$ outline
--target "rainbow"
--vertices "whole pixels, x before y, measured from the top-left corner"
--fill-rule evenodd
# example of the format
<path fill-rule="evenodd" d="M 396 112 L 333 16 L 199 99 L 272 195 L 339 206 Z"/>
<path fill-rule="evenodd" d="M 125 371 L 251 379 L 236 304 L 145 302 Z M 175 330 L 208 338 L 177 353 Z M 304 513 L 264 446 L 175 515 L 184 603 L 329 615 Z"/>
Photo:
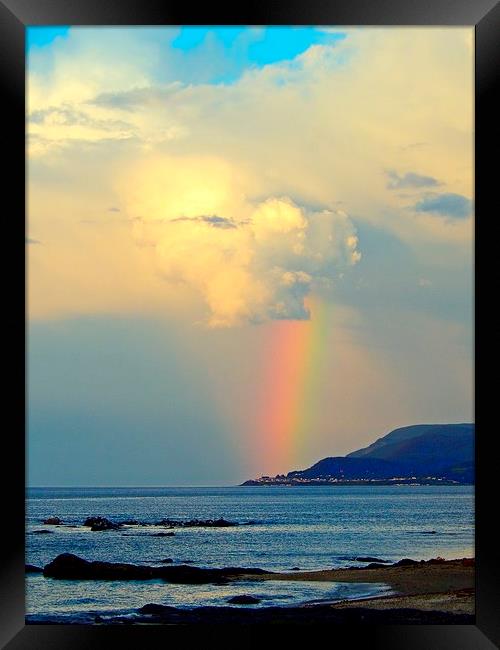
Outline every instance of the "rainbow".
<path fill-rule="evenodd" d="M 321 408 L 320 400 L 332 321 L 332 305 L 317 298 L 310 298 L 306 304 L 312 316 L 309 321 L 279 321 L 272 323 L 270 336 L 265 351 L 266 357 L 259 411 L 257 415 L 256 430 L 260 438 L 259 452 L 265 460 L 265 466 L 284 472 L 292 469 L 310 434 L 317 423 Z"/>

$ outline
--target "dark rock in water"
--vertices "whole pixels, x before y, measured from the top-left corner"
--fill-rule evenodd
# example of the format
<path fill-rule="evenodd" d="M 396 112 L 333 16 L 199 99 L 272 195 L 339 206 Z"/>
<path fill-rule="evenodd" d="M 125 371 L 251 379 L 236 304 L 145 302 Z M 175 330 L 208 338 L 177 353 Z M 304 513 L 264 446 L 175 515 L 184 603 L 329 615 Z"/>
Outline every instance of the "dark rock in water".
<path fill-rule="evenodd" d="M 151 615 L 160 615 L 168 613 L 174 613 L 179 612 L 179 609 L 171 606 L 162 605 L 158 604 L 150 603 L 138 609 L 137 611 L 142 614 Z"/>
<path fill-rule="evenodd" d="M 175 535 L 175 533 L 173 532 L 160 532 L 156 533 L 152 533 L 150 536 L 157 537 L 170 537 Z"/>
<path fill-rule="evenodd" d="M 390 561 L 377 558 L 368 556 L 364 557 L 354 557 L 355 561 L 361 562 L 365 562 L 385 564 L 390 564 Z"/>
<path fill-rule="evenodd" d="M 136 520 L 127 520 L 120 522 L 120 525 L 139 525 L 139 522 Z"/>
<path fill-rule="evenodd" d="M 393 564 L 393 566 L 414 566 L 419 564 L 420 563 L 416 561 L 411 559 L 405 558 Z"/>
<path fill-rule="evenodd" d="M 173 563 L 173 559 L 171 558 L 166 558 L 162 560 L 159 561 L 162 563 L 166 563 L 164 564 L 169 563 L 167 564 Z"/>
<path fill-rule="evenodd" d="M 260 569 L 227 567 L 222 569 L 208 569 L 183 565 L 158 567 L 96 561 L 90 562 L 70 553 L 65 553 L 56 557 L 52 562 L 45 566 L 43 572 L 44 576 L 59 579 L 104 580 L 137 580 L 162 579 L 167 582 L 179 584 L 199 584 L 222 583 L 233 577 L 241 575 L 253 575 L 271 573 Z"/>
<path fill-rule="evenodd" d="M 43 569 L 39 567 L 30 564 L 26 564 L 25 567 L 25 573 L 42 573 L 43 571 Z"/>
<path fill-rule="evenodd" d="M 148 579 L 152 577 L 151 571 L 148 567 L 144 567 L 126 564 L 103 562 L 96 561 L 90 562 L 70 553 L 65 553 L 58 556 L 51 562 L 45 566 L 43 572 L 45 576 L 60 579 L 103 579 L 120 580 L 127 579 L 131 580 L 136 579 Z"/>
<path fill-rule="evenodd" d="M 63 522 L 62 521 L 59 517 L 49 517 L 43 521 L 43 524 L 48 525 L 59 525 Z"/>
<path fill-rule="evenodd" d="M 300 567 L 295 566 L 297 567 L 292 567 L 291 570 L 294 571 L 300 571 Z"/>
<path fill-rule="evenodd" d="M 261 599 L 254 597 L 250 595 L 238 595 L 227 599 L 227 603 L 243 605 L 256 604 L 262 601 Z"/>
<path fill-rule="evenodd" d="M 112 522 L 106 518 L 97 516 L 99 517 L 90 517 L 86 519 L 83 525 L 91 528 L 91 531 L 98 532 L 96 531 L 112 530 L 116 530 L 121 526 Z"/>
<path fill-rule="evenodd" d="M 40 529 L 42 530 L 36 530 L 32 531 L 32 534 L 51 534 L 54 532 L 52 531 L 44 529 Z"/>
<path fill-rule="evenodd" d="M 367 569 L 372 569 L 387 568 L 387 564 L 382 564 L 377 562 L 375 563 L 369 563 L 366 567 L 362 567 L 360 568 Z"/>
<path fill-rule="evenodd" d="M 186 521 L 182 521 L 169 519 L 164 519 L 157 523 L 156 525 L 171 527 L 230 527 L 239 525 L 238 522 L 233 522 L 220 518 L 218 519 L 214 519 L 202 520 L 194 519 Z"/>
<path fill-rule="evenodd" d="M 94 532 L 98 532 L 108 530 L 115 530 L 119 528 L 119 526 L 117 525 L 107 523 L 103 523 L 101 524 L 97 524 L 91 527 L 91 531 Z"/>

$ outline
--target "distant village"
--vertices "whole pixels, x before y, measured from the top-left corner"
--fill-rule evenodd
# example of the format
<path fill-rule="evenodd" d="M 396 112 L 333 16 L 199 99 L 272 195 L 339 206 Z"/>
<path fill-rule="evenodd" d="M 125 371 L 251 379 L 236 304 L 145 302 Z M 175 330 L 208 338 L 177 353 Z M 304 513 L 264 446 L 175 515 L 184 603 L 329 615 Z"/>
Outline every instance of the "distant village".
<path fill-rule="evenodd" d="M 416 485 L 430 485 L 434 484 L 447 485 L 460 485 L 459 481 L 432 476 L 422 477 L 395 477 L 386 479 L 374 478 L 365 478 L 349 479 L 329 476 L 321 477 L 308 478 L 297 476 L 292 477 L 281 474 L 274 477 L 266 476 L 244 482 L 242 485 L 247 486 L 296 486 L 341 485 Z"/>

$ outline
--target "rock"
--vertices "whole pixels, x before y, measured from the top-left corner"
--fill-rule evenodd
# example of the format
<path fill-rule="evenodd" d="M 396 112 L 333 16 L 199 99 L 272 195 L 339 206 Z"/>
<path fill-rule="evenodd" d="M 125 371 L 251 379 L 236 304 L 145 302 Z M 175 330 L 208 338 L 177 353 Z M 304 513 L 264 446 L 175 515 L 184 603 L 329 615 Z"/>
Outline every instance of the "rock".
<path fill-rule="evenodd" d="M 394 564 L 392 565 L 395 566 L 412 566 L 417 565 L 420 563 L 416 561 L 411 559 L 405 558 Z"/>
<path fill-rule="evenodd" d="M 385 564 L 390 564 L 390 561 L 368 556 L 364 557 L 354 557 L 355 561 L 362 562 L 376 563 Z"/>
<path fill-rule="evenodd" d="M 59 517 L 49 517 L 43 521 L 43 524 L 48 525 L 59 525 L 63 522 L 62 521 Z"/>
<path fill-rule="evenodd" d="M 112 530 L 116 530 L 121 526 L 112 522 L 106 518 L 97 516 L 99 517 L 90 517 L 86 519 L 83 525 L 91 528 L 91 531 L 98 532 L 96 531 Z"/>
<path fill-rule="evenodd" d="M 183 521 L 168 519 L 164 519 L 155 524 L 172 528 L 177 527 L 230 527 L 239 525 L 238 522 L 229 521 L 222 518 L 217 519 L 201 520 L 195 519 Z"/>
<path fill-rule="evenodd" d="M 446 560 L 444 558 L 438 557 L 436 558 L 435 558 L 428 560 L 427 564 L 435 565 L 444 564 L 446 563 Z"/>
<path fill-rule="evenodd" d="M 300 567 L 295 566 L 297 567 L 292 567 L 291 570 L 294 571 L 300 571 Z"/>
<path fill-rule="evenodd" d="M 139 525 L 139 523 L 137 520 L 133 520 L 127 520 L 120 522 L 120 525 Z"/>
<path fill-rule="evenodd" d="M 142 614 L 151 615 L 161 615 L 167 613 L 175 613 L 179 611 L 177 608 L 170 606 L 162 605 L 158 604 L 150 603 L 138 609 L 137 611 Z"/>
<path fill-rule="evenodd" d="M 43 572 L 46 577 L 50 577 L 58 579 L 104 579 L 119 580 L 148 579 L 152 577 L 150 569 L 146 567 L 124 564 L 94 561 L 90 562 L 75 555 L 69 553 L 65 553 L 58 556 L 51 562 L 45 566 Z"/>
<path fill-rule="evenodd" d="M 59 579 L 104 580 L 137 580 L 162 579 L 166 582 L 178 584 L 201 584 L 222 583 L 235 576 L 242 575 L 255 575 L 265 573 L 271 573 L 260 569 L 227 567 L 222 569 L 208 569 L 183 565 L 158 567 L 96 561 L 90 562 L 70 553 L 65 553 L 56 557 L 52 562 L 45 566 L 43 572 L 44 576 Z"/>
<path fill-rule="evenodd" d="M 244 605 L 257 604 L 262 601 L 261 599 L 254 597 L 250 595 L 237 595 L 239 596 L 234 596 L 228 599 L 227 598 L 227 602 L 234 604 Z"/>
<path fill-rule="evenodd" d="M 372 569 L 387 568 L 387 566 L 386 564 L 376 563 L 369 563 L 366 567 L 362 567 L 360 568 L 367 569 Z"/>
<path fill-rule="evenodd" d="M 25 567 L 25 573 L 42 573 L 43 571 L 43 569 L 39 567 L 30 564 L 26 564 Z"/>
<path fill-rule="evenodd" d="M 463 558 L 462 561 L 462 565 L 466 567 L 470 567 L 475 566 L 475 559 L 473 558 Z"/>
<path fill-rule="evenodd" d="M 152 533 L 150 536 L 157 537 L 170 537 L 175 535 L 175 533 L 173 532 L 160 532 L 156 533 Z"/>
<path fill-rule="evenodd" d="M 220 518 L 216 520 L 209 520 L 205 522 L 204 521 L 204 525 L 211 527 L 228 527 L 237 526 L 238 524 L 237 522 L 229 521 L 222 518 Z"/>
<path fill-rule="evenodd" d="M 43 529 L 39 529 L 41 530 L 36 530 L 32 531 L 32 534 L 51 534 L 54 532 L 49 530 Z"/>
<path fill-rule="evenodd" d="M 173 559 L 171 558 L 166 558 L 162 560 L 160 560 L 160 562 L 165 564 L 169 563 L 167 564 L 173 563 Z"/>

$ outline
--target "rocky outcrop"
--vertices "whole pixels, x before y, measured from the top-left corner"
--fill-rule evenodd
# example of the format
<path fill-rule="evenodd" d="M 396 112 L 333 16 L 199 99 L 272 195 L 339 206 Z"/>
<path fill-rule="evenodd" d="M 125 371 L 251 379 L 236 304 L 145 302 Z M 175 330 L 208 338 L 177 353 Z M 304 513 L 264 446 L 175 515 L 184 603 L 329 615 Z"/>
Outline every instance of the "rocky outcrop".
<path fill-rule="evenodd" d="M 237 595 L 227 599 L 228 603 L 240 605 L 249 605 L 261 603 L 261 599 L 255 597 L 250 595 Z"/>
<path fill-rule="evenodd" d="M 90 527 L 91 531 L 117 530 L 120 526 L 120 525 L 112 522 L 108 519 L 103 517 L 98 516 L 96 517 L 88 517 L 85 521 L 83 525 L 87 527 Z"/>
<path fill-rule="evenodd" d="M 156 523 L 158 525 L 174 528 L 179 527 L 230 527 L 239 525 L 237 522 L 225 520 L 223 517 L 218 519 L 213 519 L 203 520 L 195 519 L 184 521 L 169 519 L 164 519 Z"/>
<path fill-rule="evenodd" d="M 39 529 L 41 530 L 35 530 L 30 533 L 33 534 L 40 535 L 43 534 L 52 534 L 53 531 L 48 530 L 44 529 Z"/>
<path fill-rule="evenodd" d="M 62 521 L 59 517 L 50 517 L 46 519 L 41 522 L 46 525 L 59 525 L 63 522 Z"/>
<path fill-rule="evenodd" d="M 39 567 L 30 564 L 26 564 L 25 567 L 25 572 L 26 574 L 31 573 L 42 573 L 43 571 L 43 569 Z"/>
<path fill-rule="evenodd" d="M 161 579 L 167 582 L 182 584 L 201 584 L 220 583 L 241 575 L 254 575 L 270 573 L 261 569 L 231 567 L 219 569 L 208 569 L 183 565 L 159 567 L 85 560 L 73 554 L 66 553 L 58 556 L 50 563 L 44 567 L 43 576 L 60 579 L 101 580 L 140 580 Z"/>

